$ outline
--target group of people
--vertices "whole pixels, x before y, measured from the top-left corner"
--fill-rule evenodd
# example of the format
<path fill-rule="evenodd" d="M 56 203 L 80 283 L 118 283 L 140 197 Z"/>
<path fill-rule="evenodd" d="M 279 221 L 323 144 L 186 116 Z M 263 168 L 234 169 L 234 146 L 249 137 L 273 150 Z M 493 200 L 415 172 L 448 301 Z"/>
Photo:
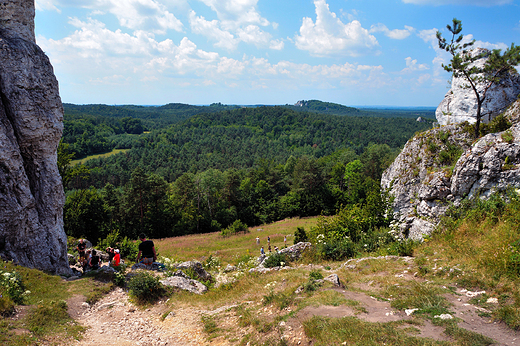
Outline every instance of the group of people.
<path fill-rule="evenodd" d="M 78 253 L 79 257 L 79 261 L 84 273 L 87 269 L 94 270 L 98 270 L 101 264 L 101 260 L 100 253 L 94 249 L 87 249 L 87 245 L 84 239 L 80 239 L 77 248 Z M 120 250 L 109 247 L 110 248 L 105 249 L 109 256 L 109 263 L 113 266 L 120 266 Z"/>
<path fill-rule="evenodd" d="M 267 239 L 268 248 L 268 252 L 270 253 L 272 252 L 271 247 L 270 236 L 268 236 Z M 263 246 L 262 245 L 260 251 L 261 255 L 265 255 L 265 251 Z M 287 238 L 288 237 L 284 236 L 284 247 L 287 247 Z M 260 239 L 258 236 L 256 239 L 256 244 L 259 245 L 260 243 Z M 279 251 L 279 248 L 276 246 L 274 246 L 275 253 Z"/>
<path fill-rule="evenodd" d="M 94 270 L 99 269 L 101 262 L 100 253 L 94 249 L 87 249 L 87 245 L 84 239 L 80 239 L 77 248 L 79 256 L 79 260 L 84 272 L 88 269 Z M 146 265 L 150 265 L 157 260 L 157 257 L 153 241 L 151 240 L 147 240 L 145 234 L 142 233 L 138 236 L 141 241 L 138 247 L 138 253 L 136 263 L 142 263 Z M 121 262 L 120 250 L 110 247 L 105 250 L 109 257 L 109 264 L 115 267 L 119 266 Z"/>

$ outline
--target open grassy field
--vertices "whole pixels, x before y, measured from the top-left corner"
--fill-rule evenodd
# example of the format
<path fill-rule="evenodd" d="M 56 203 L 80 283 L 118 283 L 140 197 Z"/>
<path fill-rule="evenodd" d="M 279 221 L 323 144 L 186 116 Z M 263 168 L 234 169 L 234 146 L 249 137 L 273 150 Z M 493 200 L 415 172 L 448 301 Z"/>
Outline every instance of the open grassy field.
<path fill-rule="evenodd" d="M 72 160 L 69 164 L 73 166 L 79 164 L 83 164 L 87 161 L 91 159 L 107 157 L 124 152 L 129 150 L 131 149 L 113 149 L 112 151 L 107 153 L 99 154 L 88 156 L 84 158 L 76 160 Z"/>
<path fill-rule="evenodd" d="M 166 257 L 179 261 L 197 260 L 202 261 L 211 255 L 219 257 L 223 263 L 237 264 L 237 260 L 245 255 L 256 256 L 260 256 L 260 247 L 263 246 L 266 253 L 268 252 L 267 239 L 269 236 L 273 252 L 276 245 L 280 249 L 284 247 L 284 236 L 287 236 L 287 246 L 293 245 L 294 239 L 293 235 L 297 227 L 303 227 L 306 231 L 316 224 L 318 219 L 314 218 L 295 218 L 282 220 L 274 223 L 257 227 L 249 227 L 249 233 L 234 235 L 225 238 L 221 236 L 219 232 L 192 235 L 163 239 L 154 240 L 156 249 L 160 255 Z M 256 237 L 260 237 L 260 244 L 256 245 Z"/>

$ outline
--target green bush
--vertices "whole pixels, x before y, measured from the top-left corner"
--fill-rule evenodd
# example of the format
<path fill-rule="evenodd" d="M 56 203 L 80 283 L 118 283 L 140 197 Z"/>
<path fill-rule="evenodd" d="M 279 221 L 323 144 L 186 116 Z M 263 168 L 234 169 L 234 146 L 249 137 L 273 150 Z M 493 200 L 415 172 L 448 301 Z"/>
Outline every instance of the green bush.
<path fill-rule="evenodd" d="M 227 237 L 233 235 L 241 233 L 241 232 L 245 234 L 245 233 L 249 232 L 248 226 L 240 220 L 236 219 L 228 228 L 221 230 L 221 234 L 223 237 Z"/>
<path fill-rule="evenodd" d="M 163 295 L 165 291 L 163 287 L 158 278 L 147 272 L 141 271 L 136 275 L 129 280 L 127 285 L 131 297 L 135 298 L 138 303 L 152 302 L 156 300 Z"/>
<path fill-rule="evenodd" d="M 280 266 L 284 266 L 288 264 L 288 259 L 286 255 L 281 253 L 274 253 L 268 256 L 264 262 L 264 266 L 268 268 L 276 267 Z"/>
<path fill-rule="evenodd" d="M 350 240 L 330 240 L 318 244 L 318 252 L 321 257 L 326 260 L 330 260 L 337 261 L 342 260 L 347 258 L 351 258 L 356 256 L 358 252 L 358 247 L 355 243 Z"/>
<path fill-rule="evenodd" d="M 135 261 L 137 259 L 138 249 L 139 243 L 127 237 L 121 238 L 118 230 L 115 230 L 108 234 L 106 238 L 102 240 L 99 240 L 97 248 L 103 251 L 108 247 L 116 248 L 120 250 L 120 255 L 122 259 L 125 258 L 131 261 Z"/>
<path fill-rule="evenodd" d="M 14 303 L 18 304 L 22 304 L 26 295 L 30 293 L 29 291 L 26 291 L 21 277 L 19 273 L 15 271 L 11 272 L 2 270 L 0 270 L 0 285 L 3 289 L 7 295 Z"/>
<path fill-rule="evenodd" d="M 294 244 L 296 244 L 300 242 L 307 242 L 308 240 L 307 234 L 306 233 L 303 227 L 297 227 L 297 229 L 295 233 L 294 234 Z"/>

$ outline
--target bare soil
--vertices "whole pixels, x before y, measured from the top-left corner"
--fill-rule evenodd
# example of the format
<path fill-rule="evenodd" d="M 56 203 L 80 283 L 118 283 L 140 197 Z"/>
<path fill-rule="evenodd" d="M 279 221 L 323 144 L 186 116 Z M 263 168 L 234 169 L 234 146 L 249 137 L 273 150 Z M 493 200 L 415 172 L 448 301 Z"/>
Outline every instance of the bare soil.
<path fill-rule="evenodd" d="M 88 328 L 82 340 L 72 342 L 73 345 L 105 345 L 109 346 L 142 345 L 236 345 L 250 329 L 239 326 L 239 320 L 232 305 L 224 306 L 212 311 L 198 309 L 188 306 L 173 307 L 165 300 L 145 309 L 141 309 L 130 302 L 127 292 L 120 288 L 116 288 L 92 306 L 87 305 L 83 296 L 74 296 L 68 302 L 70 315 L 80 323 Z M 366 283 L 353 285 L 348 288 L 337 287 L 330 288 L 340 293 L 347 299 L 359 302 L 359 307 L 339 306 L 311 306 L 304 308 L 286 322 L 281 322 L 276 327 L 276 332 L 266 333 L 265 337 L 282 336 L 289 345 L 312 345 L 312 341 L 306 337 L 302 325 L 304 321 L 313 316 L 341 317 L 352 316 L 370 322 L 386 322 L 414 319 L 412 315 L 393 309 L 388 301 L 376 299 L 369 294 L 374 287 Z M 509 328 L 504 324 L 493 321 L 486 310 L 470 303 L 471 297 L 463 290 L 458 290 L 444 295 L 451 304 L 452 317 L 460 319 L 459 327 L 481 334 L 495 340 L 496 345 L 520 345 L 520 333 Z M 413 335 L 444 341 L 452 341 L 444 333 L 444 328 L 437 326 L 426 320 L 422 320 L 420 324 L 413 324 L 420 331 Z M 225 332 L 210 337 L 204 330 L 202 319 L 204 315 L 216 316 L 219 328 Z M 272 318 L 281 313 L 277 308 L 263 307 L 259 303 L 249 302 L 257 307 L 259 312 Z M 406 280 L 421 280 L 410 275 Z"/>

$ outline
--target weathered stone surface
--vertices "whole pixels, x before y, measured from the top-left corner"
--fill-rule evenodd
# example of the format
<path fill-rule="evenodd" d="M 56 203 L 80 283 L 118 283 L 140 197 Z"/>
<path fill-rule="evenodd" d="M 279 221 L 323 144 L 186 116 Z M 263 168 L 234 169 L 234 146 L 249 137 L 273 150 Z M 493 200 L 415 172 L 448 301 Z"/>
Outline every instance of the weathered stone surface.
<path fill-rule="evenodd" d="M 198 281 L 194 280 L 181 276 L 173 276 L 159 281 L 166 286 L 175 287 L 197 294 L 202 294 L 207 291 L 207 287 Z"/>
<path fill-rule="evenodd" d="M 520 187 L 520 118 L 520 100 L 517 100 L 504 114 L 516 124 L 506 131 L 487 135 L 472 144 L 468 135 L 455 125 L 444 126 L 418 135 L 409 141 L 394 162 L 382 175 L 382 188 L 389 188 L 394 198 L 394 210 L 398 219 L 398 224 L 404 236 L 414 239 L 420 239 L 431 232 L 447 209 L 450 201 L 457 204 L 464 198 L 478 196 L 485 198 L 494 192 L 504 190 L 508 187 Z M 458 146 L 463 153 L 452 168 L 439 163 L 440 152 L 447 148 L 447 143 Z M 432 148 L 437 147 L 436 151 L 432 152 Z"/>
<path fill-rule="evenodd" d="M 201 263 L 197 261 L 186 261 L 188 262 L 183 262 L 179 264 L 173 265 L 176 269 L 183 270 L 193 270 L 196 275 L 202 280 L 204 281 L 208 281 L 212 279 L 212 278 L 211 274 L 206 271 L 203 267 Z"/>
<path fill-rule="evenodd" d="M 64 201 L 63 189 L 56 162 L 57 158 L 56 153 L 63 127 L 63 109 L 56 80 L 49 59 L 35 43 L 34 34 L 34 1 L 18 0 L 10 1 L 0 0 L 0 212 L 0 257 L 22 265 L 61 274 L 70 274 L 66 250 L 67 240 L 64 232 L 62 212 Z"/>
<path fill-rule="evenodd" d="M 465 121 L 472 123 L 476 122 L 476 112 L 477 106 L 476 97 L 472 89 L 467 87 L 468 83 L 464 77 L 458 77 L 452 79 L 452 86 L 439 105 L 436 111 L 436 117 L 440 125 L 454 124 L 461 123 Z M 486 123 L 493 119 L 497 115 L 503 112 L 511 103 L 515 101 L 520 93 L 520 75 L 517 73 L 506 73 L 501 79 L 500 83 L 492 86 L 486 93 L 486 99 L 483 104 L 481 109 L 482 121 Z M 483 67 L 487 58 L 485 57 L 475 61 L 474 66 Z M 489 53 L 487 49 L 475 48 L 472 54 Z M 478 90 L 483 90 L 484 84 L 478 84 Z"/>
<path fill-rule="evenodd" d="M 288 255 L 291 260 L 299 259 L 300 258 L 302 254 L 306 249 L 311 247 L 311 243 L 309 242 L 301 242 L 289 247 L 281 249 L 279 252 L 280 253 Z"/>

